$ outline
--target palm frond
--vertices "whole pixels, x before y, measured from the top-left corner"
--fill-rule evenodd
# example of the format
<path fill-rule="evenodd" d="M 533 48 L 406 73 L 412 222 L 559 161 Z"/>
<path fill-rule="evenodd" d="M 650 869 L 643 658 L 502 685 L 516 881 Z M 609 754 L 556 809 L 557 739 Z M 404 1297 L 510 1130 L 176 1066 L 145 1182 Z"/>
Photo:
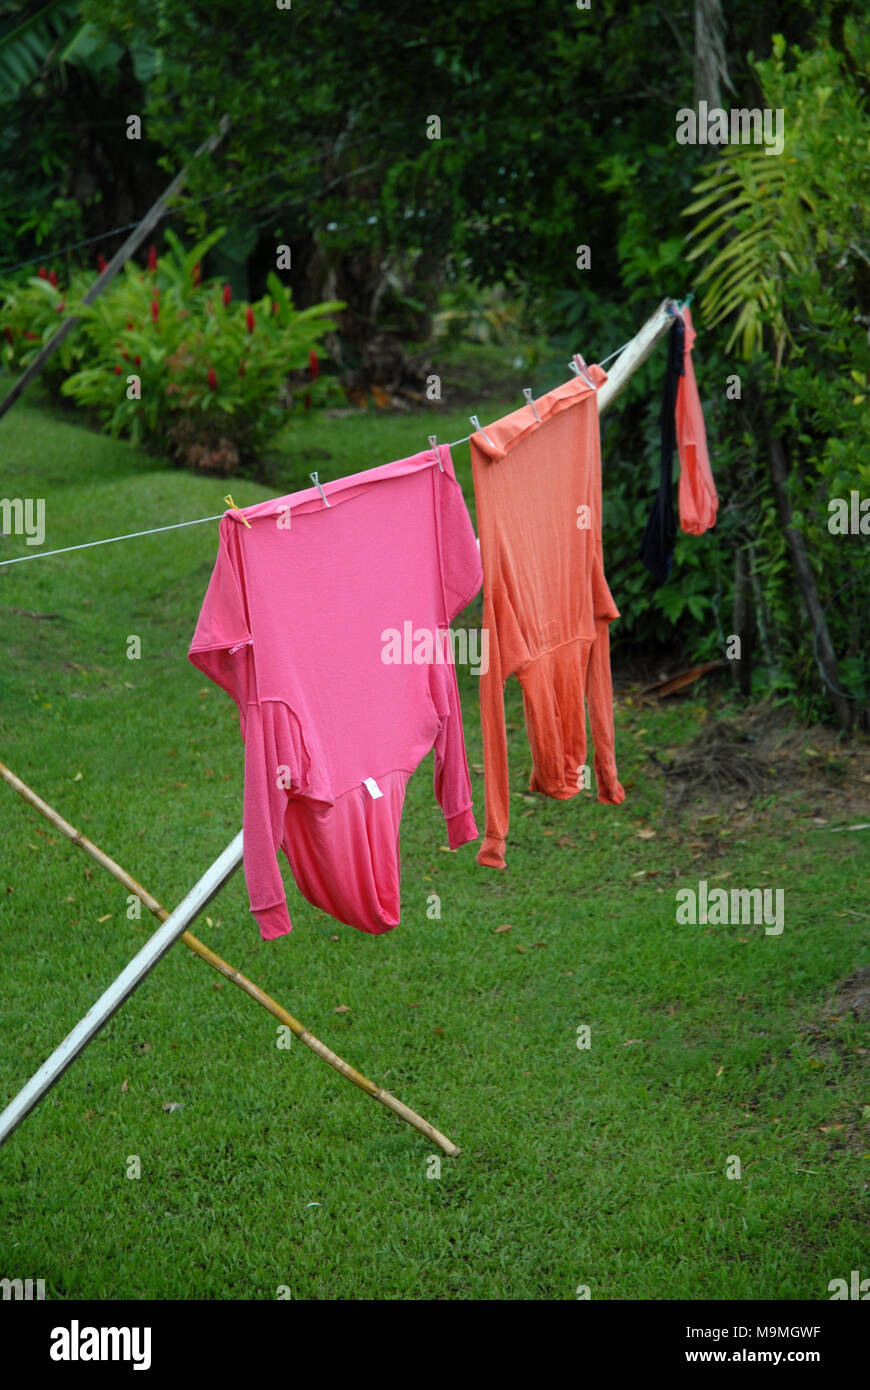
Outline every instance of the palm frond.
<path fill-rule="evenodd" d="M 51 65 L 59 60 L 62 50 L 70 44 L 77 31 L 85 27 L 79 16 L 79 0 L 50 0 L 29 18 L 0 36 L 0 102 L 9 102 L 46 72 Z"/>

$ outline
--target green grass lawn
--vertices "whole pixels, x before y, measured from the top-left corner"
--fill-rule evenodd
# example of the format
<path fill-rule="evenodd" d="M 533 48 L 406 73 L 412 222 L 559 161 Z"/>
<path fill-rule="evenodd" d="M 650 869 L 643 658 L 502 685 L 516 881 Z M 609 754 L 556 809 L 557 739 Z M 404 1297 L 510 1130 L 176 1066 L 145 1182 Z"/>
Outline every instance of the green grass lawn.
<path fill-rule="evenodd" d="M 428 758 L 411 781 L 402 828 L 402 925 L 377 939 L 338 923 L 302 900 L 283 861 L 294 933 L 278 942 L 262 943 L 238 872 L 192 929 L 353 1065 L 409 1103 L 462 1147 L 434 1176 L 433 1145 L 346 1082 L 298 1042 L 279 1050 L 274 1019 L 178 944 L 0 1151 L 0 1277 L 45 1278 L 48 1298 L 274 1298 L 282 1285 L 297 1299 L 574 1299 L 581 1284 L 597 1299 L 827 1299 L 829 1281 L 869 1262 L 861 1208 L 870 1175 L 866 1028 L 828 1006 L 834 984 L 866 962 L 870 834 L 821 835 L 788 804 L 773 799 L 740 839 L 723 804 L 714 850 L 664 810 L 662 784 L 646 753 L 686 742 L 710 717 L 699 696 L 653 709 L 617 704 L 617 760 L 628 797 L 620 808 L 601 806 L 591 793 L 564 804 L 527 794 L 529 759 L 517 682 L 507 686 L 513 802 L 506 872 L 479 868 L 472 844 L 449 854 Z M 0 569 L 0 758 L 171 909 L 241 827 L 243 752 L 234 705 L 189 664 L 186 655 L 216 552 L 216 523 Z M 309 417 L 286 434 L 274 487 L 183 474 L 39 406 L 21 402 L 0 424 L 0 495 L 47 499 L 46 549 L 222 512 L 228 488 L 242 507 L 306 484 L 309 469 L 333 478 L 426 448 L 431 416 Z M 128 918 L 126 892 L 0 782 L 0 1105 L 13 1096 L 139 948 L 156 923 Z M 676 925 L 674 891 L 704 878 L 712 885 L 784 888 L 786 928 Z M 461 671 L 461 693 L 479 828 L 484 818 L 476 679 Z M 438 416 L 439 440 L 467 434 L 465 415 Z M 456 450 L 457 472 L 472 506 L 468 446 Z M 0 540 L 0 560 L 29 552 L 19 537 Z M 141 637 L 141 660 L 126 659 L 129 636 Z M 431 893 L 440 896 L 440 921 L 426 915 Z M 141 1178 L 127 1177 L 131 1155 L 141 1159 Z M 591 1047 L 577 1048 L 581 1026 L 591 1028 Z M 735 1155 L 743 1176 L 726 1175 Z"/>

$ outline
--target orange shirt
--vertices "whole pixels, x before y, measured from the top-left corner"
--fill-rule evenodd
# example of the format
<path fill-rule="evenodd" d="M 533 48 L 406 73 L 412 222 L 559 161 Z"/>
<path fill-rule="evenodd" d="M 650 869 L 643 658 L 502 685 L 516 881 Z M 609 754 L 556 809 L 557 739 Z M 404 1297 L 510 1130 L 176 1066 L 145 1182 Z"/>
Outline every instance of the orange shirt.
<path fill-rule="evenodd" d="M 599 800 L 618 805 L 624 798 L 615 763 L 608 624 L 619 615 L 604 576 L 601 533 L 602 501 L 598 405 L 595 390 L 579 375 L 536 401 L 540 424 L 528 405 L 484 429 L 473 434 L 470 442 L 483 573 L 484 625 L 489 641 L 488 668 L 482 676 L 480 693 L 485 775 L 485 838 L 477 857 L 480 864 L 503 868 L 510 795 L 503 693 L 505 680 L 514 673 L 522 686 L 526 725 L 533 763 L 529 788 L 560 800 L 572 798 L 583 788 L 586 759 L 586 710 L 588 706 Z M 597 387 L 608 378 L 596 364 L 588 369 Z"/>

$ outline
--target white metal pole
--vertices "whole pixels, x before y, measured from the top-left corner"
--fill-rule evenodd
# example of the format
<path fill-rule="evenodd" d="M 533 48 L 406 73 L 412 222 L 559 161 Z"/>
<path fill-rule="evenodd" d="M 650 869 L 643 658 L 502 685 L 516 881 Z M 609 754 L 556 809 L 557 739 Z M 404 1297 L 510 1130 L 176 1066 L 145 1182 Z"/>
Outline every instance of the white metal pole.
<path fill-rule="evenodd" d="M 240 830 L 234 839 L 109 987 L 0 1115 L 0 1146 L 7 1139 L 85 1047 L 152 970 L 189 925 L 220 890 L 242 862 L 243 835 Z"/>

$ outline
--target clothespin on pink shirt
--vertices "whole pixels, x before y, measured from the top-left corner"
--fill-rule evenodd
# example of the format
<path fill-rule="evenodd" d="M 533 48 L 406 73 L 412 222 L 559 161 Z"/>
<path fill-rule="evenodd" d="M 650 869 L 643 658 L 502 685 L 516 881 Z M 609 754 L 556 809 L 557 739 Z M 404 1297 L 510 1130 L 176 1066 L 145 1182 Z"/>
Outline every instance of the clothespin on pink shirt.
<path fill-rule="evenodd" d="M 435 453 L 440 471 L 444 472 L 444 469 L 440 459 L 440 455 L 438 451 L 437 442 L 437 436 L 433 434 L 428 437 L 431 449 Z"/>
<path fill-rule="evenodd" d="M 331 504 L 327 500 L 324 490 L 319 481 L 319 472 L 313 472 L 308 475 L 320 493 L 322 499 L 326 507 L 329 508 Z"/>
<path fill-rule="evenodd" d="M 231 494 L 227 494 L 223 499 L 229 508 L 239 513 L 239 517 L 243 523 L 248 529 L 252 529 L 250 524 L 236 505 Z"/>

